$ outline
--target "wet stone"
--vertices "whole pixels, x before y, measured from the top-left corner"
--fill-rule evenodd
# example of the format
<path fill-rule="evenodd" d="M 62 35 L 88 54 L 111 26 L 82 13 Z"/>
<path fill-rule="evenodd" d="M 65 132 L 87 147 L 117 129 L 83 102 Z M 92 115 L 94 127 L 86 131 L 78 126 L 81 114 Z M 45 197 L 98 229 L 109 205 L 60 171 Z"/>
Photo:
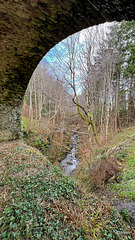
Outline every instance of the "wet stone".
<path fill-rule="evenodd" d="M 117 211 L 120 212 L 125 209 L 127 209 L 129 214 L 131 218 L 131 224 L 135 226 L 135 202 L 133 201 L 122 201 L 118 203 L 117 202 L 116 207 Z"/>
<path fill-rule="evenodd" d="M 75 157 L 76 152 L 76 148 L 78 144 L 79 139 L 78 138 L 77 134 L 74 134 L 71 138 L 71 144 L 70 144 L 72 147 L 71 151 L 67 155 L 60 163 L 60 167 L 65 174 L 67 175 L 71 175 L 73 171 L 76 167 L 78 163 L 76 156 Z"/>
<path fill-rule="evenodd" d="M 67 161 L 67 164 L 72 165 L 73 165 L 73 162 L 69 161 Z"/>

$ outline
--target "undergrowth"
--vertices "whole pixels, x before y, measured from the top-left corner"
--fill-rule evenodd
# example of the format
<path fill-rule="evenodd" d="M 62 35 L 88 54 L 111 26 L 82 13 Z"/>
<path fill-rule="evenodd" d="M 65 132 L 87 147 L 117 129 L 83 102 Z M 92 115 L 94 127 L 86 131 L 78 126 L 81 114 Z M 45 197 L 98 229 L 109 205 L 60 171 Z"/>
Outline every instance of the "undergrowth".
<path fill-rule="evenodd" d="M 113 196 L 117 198 L 122 198 L 131 200 L 135 200 L 135 134 L 135 127 L 130 127 L 117 134 L 114 135 L 113 138 L 108 140 L 108 143 L 102 145 L 98 148 L 90 145 L 88 140 L 83 141 L 80 150 L 80 168 L 78 172 L 78 178 L 81 178 L 86 187 L 88 191 L 102 190 L 109 186 L 109 191 L 111 191 Z"/>
<path fill-rule="evenodd" d="M 28 145 L 35 147 L 42 152 L 43 155 L 47 156 L 51 163 L 57 162 L 62 160 L 63 156 L 69 151 L 68 143 L 70 138 L 71 137 L 66 134 L 64 134 L 64 130 L 61 126 L 57 126 L 57 124 L 53 125 L 52 122 L 42 120 L 38 121 L 35 120 L 29 121 L 29 119 L 25 117 L 25 119 L 23 116 L 22 121 L 22 127 L 21 125 L 22 133 L 22 140 Z"/>
<path fill-rule="evenodd" d="M 130 231 L 129 227 L 125 225 L 120 216 L 108 203 L 103 202 L 92 194 L 87 195 L 86 193 L 82 191 L 76 182 L 71 178 L 65 175 L 57 168 L 52 166 L 40 152 L 34 148 L 19 143 L 8 147 L 8 146 L 0 152 L 0 163 L 1 167 L 0 180 L 0 239 L 7 240 L 41 239 L 52 240 L 75 240 L 112 239 L 120 240 L 123 239 L 132 239 L 130 234 L 122 238 L 121 232 Z"/>
<path fill-rule="evenodd" d="M 117 193 L 117 195 L 121 198 L 129 199 L 131 200 L 135 200 L 135 138 L 134 138 L 123 148 L 118 149 L 116 153 L 115 152 L 115 156 L 118 162 L 122 167 L 120 174 L 117 177 L 116 181 L 112 184 L 110 186 L 113 193 Z"/>

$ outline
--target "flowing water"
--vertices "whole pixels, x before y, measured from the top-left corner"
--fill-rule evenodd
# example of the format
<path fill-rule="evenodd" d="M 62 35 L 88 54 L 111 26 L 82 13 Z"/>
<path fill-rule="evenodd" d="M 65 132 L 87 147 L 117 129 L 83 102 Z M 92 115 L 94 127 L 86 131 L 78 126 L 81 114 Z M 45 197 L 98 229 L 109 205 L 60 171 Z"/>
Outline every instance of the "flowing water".
<path fill-rule="evenodd" d="M 60 167 L 65 174 L 67 175 L 71 175 L 73 171 L 76 167 L 78 163 L 78 161 L 76 157 L 77 149 L 79 142 L 79 140 L 77 134 L 76 135 L 75 132 L 71 138 L 71 145 L 70 143 L 71 151 L 67 154 L 66 158 L 63 159 L 60 163 Z"/>
<path fill-rule="evenodd" d="M 73 170 L 75 169 L 78 163 L 78 161 L 76 157 L 77 149 L 79 144 L 79 140 L 77 134 L 74 133 L 72 137 L 71 138 L 71 145 L 70 143 L 71 150 L 67 155 L 60 163 L 60 167 L 65 174 L 68 175 L 72 175 Z M 124 209 L 127 209 L 129 212 L 130 217 L 131 215 L 131 224 L 135 226 L 135 202 L 126 202 L 122 201 L 118 203 L 117 202 L 116 207 L 117 211 L 119 212 Z"/>

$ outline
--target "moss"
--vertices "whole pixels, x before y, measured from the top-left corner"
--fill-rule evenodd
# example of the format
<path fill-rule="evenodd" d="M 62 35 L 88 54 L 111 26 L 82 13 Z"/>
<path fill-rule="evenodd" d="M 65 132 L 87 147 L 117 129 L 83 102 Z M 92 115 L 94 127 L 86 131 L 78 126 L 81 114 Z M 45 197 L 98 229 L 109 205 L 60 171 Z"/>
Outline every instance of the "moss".
<path fill-rule="evenodd" d="M 134 179 L 135 173 L 135 144 L 133 140 L 133 143 L 131 138 L 131 142 L 126 145 L 125 148 L 124 152 L 120 150 L 115 156 L 117 156 L 118 160 L 121 161 L 124 166 L 121 171 L 121 172 L 117 177 L 117 182 L 115 182 L 111 185 L 110 185 L 112 192 L 113 192 L 119 196 L 121 198 L 129 199 L 131 200 L 135 200 L 135 177 Z"/>

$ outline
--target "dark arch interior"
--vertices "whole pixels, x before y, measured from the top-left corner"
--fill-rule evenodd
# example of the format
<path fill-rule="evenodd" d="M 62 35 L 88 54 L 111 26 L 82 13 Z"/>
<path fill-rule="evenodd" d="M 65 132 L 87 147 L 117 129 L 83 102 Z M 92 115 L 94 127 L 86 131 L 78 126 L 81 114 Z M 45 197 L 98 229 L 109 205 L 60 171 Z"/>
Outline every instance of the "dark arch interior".
<path fill-rule="evenodd" d="M 48 0 L 10 1 L 12 0 L 5 1 L 1 0 L 0 3 L 0 19 L 1 17 L 0 26 L 0 57 L 1 61 L 0 74 L 0 141 L 15 139 L 19 137 L 22 102 L 25 91 L 30 78 L 36 66 L 43 56 L 57 43 L 66 37 L 84 28 L 108 21 L 113 21 L 115 20 L 120 21 L 124 19 L 127 20 L 134 20 L 134 5 L 132 1 L 124 1 L 120 0 L 108 1 L 91 1 L 71 0 L 67 1 L 57 0 Z"/>

